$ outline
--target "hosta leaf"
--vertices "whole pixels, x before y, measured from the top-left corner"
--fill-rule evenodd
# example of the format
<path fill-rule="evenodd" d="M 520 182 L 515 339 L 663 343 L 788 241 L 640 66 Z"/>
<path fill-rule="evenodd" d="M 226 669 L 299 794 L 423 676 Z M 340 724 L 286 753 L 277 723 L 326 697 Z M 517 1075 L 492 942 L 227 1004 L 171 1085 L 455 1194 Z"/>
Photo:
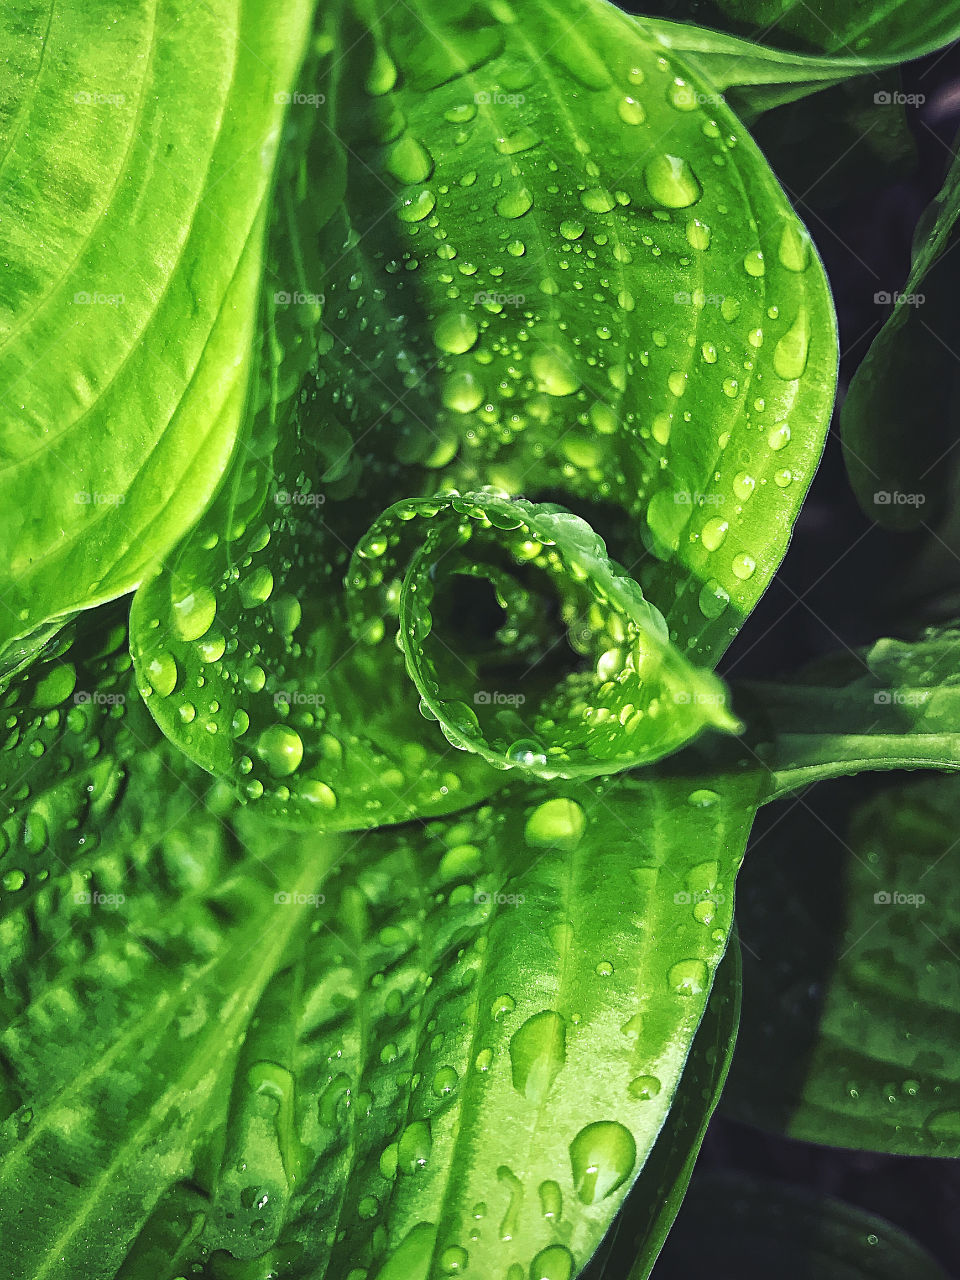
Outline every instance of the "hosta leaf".
<path fill-rule="evenodd" d="M 802 0 L 710 0 L 725 17 L 754 30 L 760 38 L 780 43 L 786 38 L 798 40 L 806 46 L 827 52 L 899 60 L 915 58 L 960 38 L 960 5 L 954 0 L 825 0 L 814 8 Z"/>
<path fill-rule="evenodd" d="M 799 1188 L 737 1174 L 708 1173 L 695 1179 L 674 1231 L 654 1273 L 655 1280 L 688 1280 L 703 1273 L 704 1265 L 715 1268 L 720 1258 L 727 1275 L 773 1273 L 785 1280 L 901 1280 L 947 1280 L 947 1273 L 920 1245 L 889 1222 L 852 1205 Z"/>
<path fill-rule="evenodd" d="M 111 829 L 111 820 L 124 794 L 133 759 L 156 748 L 162 738 L 137 693 L 127 644 L 127 605 L 121 601 L 89 612 L 50 641 L 30 668 L 9 681 L 0 696 L 0 713 L 4 734 L 0 780 L 0 916 L 16 909 L 53 876 L 85 867 Z"/>
<path fill-rule="evenodd" d="M 271 834 L 247 813 L 234 821 L 211 799 L 213 818 L 194 828 L 171 805 L 153 815 L 172 831 L 154 848 L 155 825 L 122 839 L 93 866 L 84 914 L 54 885 L 4 924 L 2 959 L 13 1014 L 0 1046 L 13 1094 L 1 1175 L 0 1218 L 8 1267 L 25 1276 L 178 1276 L 200 1265 L 211 1278 L 281 1269 L 285 1277 L 438 1276 L 466 1263 L 478 1274 L 569 1276 L 590 1257 L 651 1150 L 669 1111 L 731 926 L 733 880 L 756 804 L 755 779 L 666 779 L 523 789 L 461 817 L 326 842 Z M 79 1015 L 79 1000 L 96 986 L 97 1018 Z M 31 1215 L 19 1215 L 14 1186 L 31 1202 Z M 695 1148 L 700 1138 L 693 1126 L 677 1139 Z M 130 826 L 142 821 L 131 790 Z"/>
<path fill-rule="evenodd" d="M 260 272 L 264 209 L 280 127 L 309 21 L 309 3 L 242 5 L 233 0 L 186 6 L 177 0 L 125 5 L 119 16 L 107 4 L 73 1 L 61 6 L 13 6 L 0 19 L 5 57 L 0 137 L 0 257 L 5 262 L 0 300 L 0 379 L 6 391 L 0 423 L 0 661 L 15 666 L 19 640 L 49 620 L 128 591 L 205 508 L 233 447 L 243 402 Z"/>
<path fill-rule="evenodd" d="M 684 1199 L 711 1116 L 719 1100 L 734 1053 L 739 1019 L 742 975 L 739 944 L 734 934 L 717 972 L 708 1005 L 695 1038 L 669 1114 L 655 1146 L 620 1214 L 607 1263 L 598 1273 L 600 1280 L 612 1280 L 629 1270 L 629 1280 L 646 1280 Z M 586 1274 L 592 1276 L 594 1263 Z"/>
<path fill-rule="evenodd" d="M 436 718 L 453 746 L 474 751 L 498 767 L 516 767 L 540 777 L 590 777 L 654 760 L 680 746 L 702 727 L 739 728 L 726 706 L 724 688 L 717 678 L 690 665 L 670 642 L 662 615 L 645 600 L 636 583 L 607 558 L 604 543 L 585 521 L 558 507 L 480 493 L 397 504 L 364 538 L 353 558 L 351 584 L 357 593 L 353 625 L 359 638 L 370 633 L 389 604 L 375 588 L 397 579 L 406 567 L 399 607 L 400 637 L 407 666 L 426 712 Z M 531 670 L 520 673 L 512 703 L 489 710 L 491 696 L 477 690 L 477 673 L 441 639 L 436 642 L 430 604 L 457 574 L 485 572 L 496 582 L 496 560 L 503 550 L 556 585 L 568 630 L 582 632 L 580 647 L 593 669 L 567 676 L 558 686 Z M 403 533 L 411 527 L 416 540 L 411 550 Z M 432 523 L 425 534 L 415 526 L 426 519 Z M 450 691 L 468 698 L 449 698 Z"/>
<path fill-rule="evenodd" d="M 960 781 L 940 778 L 889 789 L 848 814 L 813 814 L 781 826 L 781 849 L 760 846 L 739 886 L 738 913 L 743 937 L 759 960 L 747 969 L 740 1048 L 724 1097 L 724 1108 L 738 1118 L 810 1141 L 903 1154 L 960 1156 L 960 1023 L 957 1012 L 957 952 L 960 948 L 960 893 L 957 874 L 956 818 Z M 795 875 L 798 858 L 804 859 L 804 876 Z"/>
<path fill-rule="evenodd" d="M 133 606 L 133 647 L 142 685 L 161 726 L 201 765 L 241 784 L 287 822 L 358 826 L 452 808 L 500 785 L 499 774 L 472 756 L 460 756 L 436 791 L 448 744 L 439 729 L 420 722 L 418 691 L 395 644 L 403 571 L 383 578 L 383 610 L 355 640 L 340 582 L 374 517 L 398 503 L 452 490 L 558 503 L 589 519 L 624 574 L 637 578 L 684 659 L 711 668 L 771 579 L 819 456 L 833 395 L 837 346 L 832 308 L 817 255 L 752 141 L 708 84 L 649 32 L 599 0 L 580 1 L 562 16 L 577 38 L 558 43 L 559 11 L 544 0 L 524 0 L 511 9 L 428 3 L 410 13 L 384 5 L 331 8 L 303 93 L 320 96 L 315 133 L 290 184 L 274 240 L 280 305 L 297 330 L 275 355 L 275 378 L 290 407 L 266 425 L 272 404 L 262 404 L 225 494 Z M 465 658 L 467 686 L 512 713 L 517 670 L 597 684 L 597 644 L 563 608 L 582 583 L 525 589 L 539 569 L 504 553 L 481 567 L 462 555 L 433 601 L 433 642 Z M 611 760 L 651 758 L 644 713 L 656 688 L 621 706 L 637 742 L 603 752 Z M 690 736 L 696 716 L 675 701 L 676 727 L 660 735 L 663 751 Z M 495 730 L 507 746 L 538 736 L 506 715 Z M 344 198 L 316 212 L 311 197 L 318 173 Z M 491 617 L 490 630 L 463 627 L 464 604 Z M 167 676 L 155 688 L 147 673 L 152 663 Z M 456 686 L 438 700 L 463 701 Z"/>
<path fill-rule="evenodd" d="M 922 639 L 912 642 L 884 638 L 861 653 L 850 652 L 810 667 L 791 686 L 757 683 L 742 686 L 744 716 L 753 726 L 753 749 L 772 772 L 770 800 L 812 782 L 872 770 L 925 768 L 960 769 L 960 631 L 930 629 Z"/>
<path fill-rule="evenodd" d="M 956 420 L 960 385 L 952 348 L 955 344 L 956 257 L 950 255 L 957 243 L 954 230 L 960 207 L 960 161 L 954 161 L 941 191 L 921 219 L 915 236 L 912 268 L 902 290 L 888 289 L 877 300 L 896 305 L 853 378 L 841 415 L 845 456 L 852 485 L 865 512 L 882 525 L 901 530 L 932 524 L 953 508 L 957 473 L 950 454 L 956 440 Z M 923 396 L 924 412 L 917 418 L 917 395 Z"/>

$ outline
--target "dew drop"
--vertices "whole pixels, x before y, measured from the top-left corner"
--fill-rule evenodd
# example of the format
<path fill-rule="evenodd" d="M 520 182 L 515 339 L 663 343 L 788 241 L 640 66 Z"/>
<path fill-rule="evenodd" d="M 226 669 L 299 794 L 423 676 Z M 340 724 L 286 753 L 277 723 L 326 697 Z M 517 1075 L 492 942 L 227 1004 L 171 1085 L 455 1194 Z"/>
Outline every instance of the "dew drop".
<path fill-rule="evenodd" d="M 613 1121 L 599 1121 L 584 1127 L 573 1140 L 569 1149 L 574 1185 L 579 1199 L 585 1204 L 593 1204 L 609 1196 L 626 1181 L 633 1169 L 636 1159 L 636 1145 L 633 1136 L 623 1125 Z"/>
<path fill-rule="evenodd" d="M 810 332 L 808 313 L 806 307 L 801 304 L 793 324 L 777 343 L 774 353 L 774 369 L 778 376 L 786 380 L 800 379 L 806 368 L 809 354 Z"/>
<path fill-rule="evenodd" d="M 687 161 L 680 157 L 665 153 L 655 157 L 645 166 L 644 176 L 647 187 L 654 200 L 665 208 L 677 209 L 689 207 L 700 199 L 703 192 L 699 182 Z"/>
<path fill-rule="evenodd" d="M 386 168 L 399 182 L 410 185 L 424 183 L 432 174 L 434 166 L 432 157 L 425 147 L 409 133 L 404 135 L 388 149 L 385 161 Z"/>
<path fill-rule="evenodd" d="M 211 590 L 203 586 L 198 586 L 184 594 L 175 596 L 172 600 L 173 626 L 180 639 L 187 642 L 200 639 L 210 628 L 216 615 L 216 600 Z"/>
<path fill-rule="evenodd" d="M 525 187 L 519 187 L 501 196 L 495 203 L 495 209 L 498 215 L 507 219 L 516 219 L 526 214 L 533 205 L 534 201 L 531 192 Z"/>
<path fill-rule="evenodd" d="M 630 1097 L 639 1101 L 650 1100 L 659 1094 L 661 1087 L 661 1083 L 657 1077 L 650 1075 L 640 1075 L 632 1080 L 628 1086 L 627 1091 Z"/>
<path fill-rule="evenodd" d="M 687 959 L 674 964 L 669 971 L 668 980 L 672 989 L 679 994 L 685 996 L 691 996 L 700 994 L 707 988 L 709 977 L 707 966 L 701 959 Z"/>
<path fill-rule="evenodd" d="M 461 354 L 470 350 L 478 340 L 479 332 L 476 322 L 463 311 L 444 315 L 434 327 L 434 342 L 439 349 L 450 354 Z"/>
<path fill-rule="evenodd" d="M 557 847 L 570 852 L 579 844 L 586 827 L 586 815 L 580 804 L 570 799 L 558 797 L 541 803 L 530 815 L 525 825 L 524 836 L 527 844 L 533 847 Z"/>
<path fill-rule="evenodd" d="M 287 776 L 295 772 L 303 759 L 303 744 L 298 734 L 292 729 L 283 725 L 273 725 L 262 732 L 258 740 L 257 749 L 258 753 L 271 773 L 277 777 Z"/>
<path fill-rule="evenodd" d="M 796 273 L 804 272 L 809 264 L 811 256 L 810 238 L 803 228 L 792 222 L 788 222 L 784 226 L 781 235 L 778 254 L 781 264 L 787 269 Z"/>
<path fill-rule="evenodd" d="M 745 256 L 743 264 L 747 274 L 754 278 L 758 278 L 765 275 L 765 264 L 763 252 L 759 248 L 751 251 Z"/>
<path fill-rule="evenodd" d="M 732 560 L 732 568 L 733 572 L 737 578 L 743 581 L 747 580 L 752 576 L 756 569 L 756 563 L 754 559 L 745 553 L 740 553 Z"/>
<path fill-rule="evenodd" d="M 147 664 L 146 673 L 150 684 L 156 693 L 163 697 L 169 696 L 175 688 L 178 680 L 178 669 L 174 658 L 168 652 L 162 651 L 155 654 Z"/>
<path fill-rule="evenodd" d="M 530 1267 L 530 1280 L 570 1280 L 574 1273 L 574 1258 L 566 1247 L 553 1243 L 540 1251 L 533 1260 Z"/>
<path fill-rule="evenodd" d="M 714 517 L 705 524 L 701 533 L 701 541 L 706 550 L 711 552 L 715 551 L 722 545 L 729 528 L 729 523 L 719 517 Z"/>
<path fill-rule="evenodd" d="M 646 116 L 643 106 L 635 99 L 629 95 L 625 95 L 618 102 L 618 113 L 622 121 L 629 125 L 639 125 L 644 123 Z"/>
<path fill-rule="evenodd" d="M 538 1103 L 546 1097 L 565 1061 L 566 1051 L 566 1030 L 564 1021 L 557 1012 L 546 1010 L 529 1017 L 511 1038 L 509 1048 L 511 1062 L 513 1086 L 517 1092 L 532 1102 Z"/>

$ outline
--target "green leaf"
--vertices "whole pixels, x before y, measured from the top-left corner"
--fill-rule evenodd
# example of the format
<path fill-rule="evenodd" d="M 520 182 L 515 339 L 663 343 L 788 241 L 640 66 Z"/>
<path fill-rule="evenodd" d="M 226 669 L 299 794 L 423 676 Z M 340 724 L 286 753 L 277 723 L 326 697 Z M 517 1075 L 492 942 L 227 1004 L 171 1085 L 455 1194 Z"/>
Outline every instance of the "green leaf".
<path fill-rule="evenodd" d="M 770 837 L 761 842 L 738 886 L 738 921 L 745 942 L 756 961 L 747 965 L 739 1051 L 723 1099 L 723 1110 L 738 1119 L 806 1141 L 900 1154 L 955 1157 L 960 1155 L 960 1027 L 956 1013 L 957 953 L 960 948 L 960 895 L 957 872 L 956 819 L 960 780 L 938 778 L 891 788 L 851 810 L 839 805 L 800 813 L 780 825 L 777 848 Z"/>
<path fill-rule="evenodd" d="M 864 1210 L 802 1188 L 737 1174 L 709 1173 L 695 1179 L 675 1229 L 654 1273 L 655 1280 L 687 1280 L 700 1272 L 706 1252 L 712 1260 L 722 1258 L 725 1274 L 775 1274 L 785 1280 L 878 1280 L 947 1280 L 947 1274 L 933 1257 L 891 1223 Z"/>
<path fill-rule="evenodd" d="M 882 639 L 861 653 L 843 654 L 809 668 L 791 684 L 743 683 L 741 711 L 752 728 L 752 751 L 773 773 L 768 799 L 775 799 L 809 783 L 871 770 L 934 768 L 952 770 L 960 768 L 960 679 L 960 631 L 929 629 L 918 642 Z"/>
<path fill-rule="evenodd" d="M 917 58 L 960 38 L 960 5 L 954 0 L 823 0 L 815 9 L 802 0 L 712 0 L 712 4 L 729 19 L 750 29 L 750 34 L 760 39 L 771 37 L 779 44 L 787 37 L 813 49 L 859 57 L 876 57 L 893 62 Z"/>
<path fill-rule="evenodd" d="M 4 172 L 0 202 L 0 257 L 5 263 L 0 298 L 0 380 L 7 391 L 0 421 L 0 596 L 0 657 L 6 670 L 31 648 L 27 638 L 45 623 L 130 590 L 206 507 L 232 451 L 244 400 L 261 264 L 264 212 L 282 120 L 307 31 L 310 3 L 241 5 L 235 0 L 218 0 L 184 9 L 175 2 L 127 4 L 119 17 L 108 4 L 72 1 L 51 14 L 45 5 L 14 6 L 0 20 L 6 57 L 0 90 L 0 143 Z"/>
<path fill-rule="evenodd" d="M 172 794 L 162 780 L 163 753 L 153 753 L 127 792 L 127 827 L 80 881 L 91 901 L 76 904 L 73 886 L 51 885 L 0 927 L 0 957 L 9 1007 L 0 1049 L 11 1109 L 2 1133 L 0 1220 L 9 1267 L 23 1277 L 176 1277 L 199 1265 L 218 1279 L 282 1269 L 287 1277 L 432 1276 L 466 1259 L 477 1274 L 525 1275 L 534 1259 L 545 1275 L 570 1278 L 594 1251 L 651 1151 L 670 1111 L 730 928 L 733 882 L 757 800 L 755 779 L 656 779 L 521 790 L 457 818 L 335 841 L 270 833 L 251 809 L 236 816 L 212 793 L 202 822 L 191 811 L 196 781 Z M 668 1154 L 674 1163 L 700 1142 L 694 1123 Z M 726 1014 L 714 1031 L 721 1053 L 730 1040 Z M 96 1017 L 80 1002 L 96 989 Z M 705 1103 L 694 1093 L 689 1103 L 699 1119 Z"/>
<path fill-rule="evenodd" d="M 389 604 L 375 588 L 397 579 L 406 567 L 400 598 L 399 633 L 408 670 L 419 693 L 424 713 L 436 718 L 453 746 L 474 751 L 499 768 L 513 767 L 542 778 L 591 777 L 660 759 L 709 725 L 735 732 L 740 726 L 727 709 L 724 688 L 717 678 L 690 665 L 670 642 L 662 615 L 646 601 L 636 583 L 607 558 L 605 544 L 587 523 L 562 508 L 479 493 L 398 504 L 377 523 L 355 551 L 350 582 L 357 595 L 353 625 L 358 638 L 370 633 Z M 430 604 L 456 573 L 481 573 L 496 581 L 496 558 L 506 549 L 516 563 L 535 569 L 558 591 L 568 632 L 583 632 L 580 650 L 590 660 L 587 671 L 569 675 L 558 685 L 524 671 L 517 686 L 527 691 L 518 702 L 488 711 L 492 695 L 477 690 L 477 672 L 441 640 L 436 643 Z M 403 533 L 412 527 L 415 541 L 411 548 Z M 413 523 L 432 522 L 425 535 Z M 448 695 L 469 693 L 469 702 Z"/>
<path fill-rule="evenodd" d="M 629 1266 L 629 1280 L 646 1280 L 683 1202 L 708 1125 L 721 1094 L 733 1058 L 739 1019 L 742 975 L 739 944 L 734 934 L 717 972 L 707 1008 L 696 1035 L 669 1114 L 653 1150 L 621 1212 L 608 1260 L 600 1274 L 601 1280 L 623 1274 Z"/>
<path fill-rule="evenodd" d="M 105 837 L 109 840 L 114 813 L 122 800 L 134 758 L 155 749 L 162 738 L 137 692 L 127 645 L 126 601 L 92 610 L 49 641 L 29 670 L 11 678 L 0 695 L 0 718 L 3 724 L 3 772 L 0 778 L 0 916 L 17 909 L 54 876 L 87 866 Z"/>
<path fill-rule="evenodd" d="M 960 161 L 955 160 L 937 197 L 922 216 L 915 235 L 912 268 L 903 289 L 884 291 L 876 299 L 887 304 L 895 301 L 894 308 L 852 380 L 841 415 L 844 449 L 850 479 L 863 510 L 881 525 L 902 531 L 934 523 L 952 508 L 955 472 L 948 455 L 955 442 L 954 422 L 960 387 L 953 347 L 957 277 L 952 249 L 956 247 L 955 226 L 960 207 Z M 922 397 L 923 414 L 916 414 L 917 400 Z"/>
<path fill-rule="evenodd" d="M 358 827 L 452 809 L 502 786 L 501 776 L 472 753 L 449 763 L 442 729 L 421 722 L 418 690 L 396 645 L 401 588 L 419 553 L 382 579 L 383 607 L 356 641 L 341 583 L 375 516 L 400 502 L 453 491 L 558 504 L 585 518 L 602 535 L 620 576 L 634 575 L 680 654 L 655 645 L 654 680 L 624 717 L 645 711 L 664 669 L 712 668 L 772 578 L 819 457 L 834 392 L 837 334 L 820 261 L 759 152 L 712 87 L 645 29 L 598 0 L 563 10 L 572 41 L 555 41 L 559 11 L 544 0 L 525 0 L 514 11 L 421 3 L 415 28 L 405 10 L 373 5 L 329 12 L 303 91 L 324 98 L 291 174 L 270 250 L 280 284 L 273 310 L 286 323 L 234 469 L 218 502 L 134 603 L 131 636 L 142 690 L 163 729 L 200 765 L 233 782 L 286 823 Z M 434 598 L 432 642 L 458 654 L 492 709 L 519 694 L 517 673 L 577 683 L 594 692 L 599 649 L 562 611 L 589 588 L 565 575 L 553 588 L 537 566 L 490 552 L 488 570 L 461 558 Z M 667 751 L 699 727 L 690 709 L 674 702 L 660 745 Z M 506 746 L 539 740 L 548 730 L 506 718 L 495 730 Z M 621 749 L 617 730 L 594 759 L 616 765 L 652 754 Z M 466 603 L 495 617 L 489 634 L 465 633 Z M 573 716 L 608 719 L 605 701 L 560 709 L 565 731 Z M 322 175 L 337 196 L 317 210 L 309 193 Z M 462 701 L 456 687 L 436 690 L 436 702 Z M 707 676 L 691 677 L 697 688 L 718 697 Z M 698 723 L 721 718 L 702 703 Z"/>

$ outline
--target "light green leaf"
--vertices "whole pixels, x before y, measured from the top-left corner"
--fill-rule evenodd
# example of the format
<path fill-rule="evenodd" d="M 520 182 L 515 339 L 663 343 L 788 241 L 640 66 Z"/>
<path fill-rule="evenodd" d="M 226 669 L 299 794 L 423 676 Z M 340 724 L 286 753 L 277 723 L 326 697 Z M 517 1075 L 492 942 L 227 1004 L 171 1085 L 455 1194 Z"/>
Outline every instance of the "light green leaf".
<path fill-rule="evenodd" d="M 955 226 L 960 208 L 960 161 L 954 160 L 941 191 L 922 217 L 916 231 L 911 272 L 902 290 L 891 288 L 877 295 L 878 301 L 895 306 L 854 377 L 840 414 L 845 454 L 850 479 L 863 511 L 889 529 L 907 530 L 936 523 L 954 504 L 955 468 L 949 455 L 956 441 L 955 421 L 960 389 L 955 348 L 957 270 Z M 918 399 L 922 399 L 923 413 L 917 414 Z"/>
<path fill-rule="evenodd" d="M 440 1276 L 456 1261 L 481 1275 L 526 1275 L 531 1265 L 568 1280 L 594 1251 L 657 1141 L 681 1078 L 731 926 L 733 880 L 756 804 L 756 779 L 668 779 L 525 789 L 460 817 L 334 841 L 275 834 L 207 796 L 211 817 L 196 823 L 194 779 L 159 808 L 163 753 L 155 753 L 127 795 L 127 827 L 80 883 L 92 901 L 76 904 L 73 887 L 52 885 L 0 926 L 0 955 L 9 1007 L 0 1047 L 9 1097 L 0 1180 L 0 1221 L 8 1267 L 25 1277 L 176 1277 L 199 1263 L 215 1278 L 279 1266 L 287 1277 Z M 695 1123 L 668 1155 L 679 1162 L 701 1139 Z M 715 1027 L 718 1047 L 730 1043 L 727 1018 Z M 79 1001 L 90 988 L 97 990 L 95 1017 Z"/>
<path fill-rule="evenodd" d="M 452 809 L 502 785 L 500 775 L 471 753 L 449 764 L 441 728 L 424 725 L 396 638 L 405 563 L 383 581 L 383 607 L 356 642 L 340 582 L 376 515 L 404 501 L 453 490 L 559 504 L 587 519 L 668 626 L 672 669 L 712 668 L 776 571 L 821 450 L 837 371 L 834 315 L 818 257 L 754 144 L 708 83 L 641 26 L 597 0 L 560 11 L 545 0 L 525 0 L 510 10 L 420 3 L 415 12 L 375 5 L 330 9 L 303 91 L 325 99 L 290 180 L 271 248 L 281 289 L 274 310 L 289 327 L 269 360 L 274 390 L 262 397 L 221 498 L 134 603 L 131 636 L 142 689 L 161 726 L 191 757 L 289 823 L 357 827 Z M 477 694 L 512 699 L 519 670 L 575 679 L 603 653 L 562 611 L 583 585 L 563 579 L 558 590 L 536 567 L 506 555 L 481 567 L 464 559 L 434 601 L 433 640 L 464 658 Z M 659 736 L 666 751 L 697 728 L 689 709 L 674 703 L 677 726 Z M 461 624 L 471 608 L 494 618 L 487 634 Z M 337 197 L 315 210 L 310 192 L 320 176 Z M 645 688 L 635 702 L 626 720 L 651 703 Z M 151 662 L 168 675 L 155 686 L 146 674 Z M 605 744 L 600 757 L 616 764 L 622 752 Z M 690 697 L 717 687 L 700 675 Z M 504 742 L 537 740 L 528 726 Z M 556 41 L 560 20 L 576 35 Z"/>
<path fill-rule="evenodd" d="M 884 638 L 860 654 L 851 652 L 813 666 L 790 685 L 746 683 L 741 687 L 743 716 L 753 727 L 752 750 L 773 773 L 768 799 L 774 799 L 809 783 L 871 770 L 934 768 L 950 770 L 960 769 L 960 631 L 931 629 L 916 643 Z"/>
<path fill-rule="evenodd" d="M 794 815 L 759 845 L 738 885 L 738 918 L 742 935 L 756 959 L 746 968 L 741 1040 L 722 1106 L 735 1118 L 806 1141 L 900 1154 L 955 1157 L 960 1155 L 960 1030 L 957 1023 L 957 953 L 960 948 L 960 893 L 957 874 L 956 821 L 960 779 L 940 778 L 891 787 L 851 811 L 840 804 Z"/>
<path fill-rule="evenodd" d="M 17 664 L 42 624 L 130 590 L 205 508 L 231 454 L 244 401 L 260 272 L 264 213 L 282 121 L 311 15 L 308 0 L 248 5 L 229 0 L 189 6 L 174 0 L 129 3 L 118 16 L 110 4 L 73 0 L 51 12 L 47 5 L 8 6 L 0 22 L 6 59 L 0 91 L 0 258 L 5 263 L 0 294 L 0 380 L 6 390 L 0 424 L 0 653 L 4 670 Z"/>
<path fill-rule="evenodd" d="M 709 1173 L 695 1179 L 674 1232 L 654 1273 L 655 1280 L 687 1280 L 698 1274 L 707 1253 L 714 1267 L 721 1257 L 726 1275 L 772 1273 L 785 1280 L 899 1280 L 947 1280 L 946 1272 L 926 1250 L 886 1220 L 835 1199 L 813 1193 L 806 1189 L 735 1174 Z"/>

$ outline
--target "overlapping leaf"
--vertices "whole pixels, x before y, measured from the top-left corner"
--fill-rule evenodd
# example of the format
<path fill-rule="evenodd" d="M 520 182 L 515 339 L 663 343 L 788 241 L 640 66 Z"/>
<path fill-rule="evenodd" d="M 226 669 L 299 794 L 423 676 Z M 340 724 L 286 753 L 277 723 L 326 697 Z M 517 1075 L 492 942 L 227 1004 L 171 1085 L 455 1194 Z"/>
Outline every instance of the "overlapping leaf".
<path fill-rule="evenodd" d="M 262 262 L 261 241 L 280 128 L 310 20 L 309 0 L 248 5 L 226 0 L 186 7 L 169 0 L 154 5 L 137 1 L 117 15 L 101 3 L 7 6 L 0 20 L 4 58 L 0 123 L 0 257 L 5 263 L 0 294 L 0 380 L 5 392 L 0 427 L 0 658 L 4 672 L 33 648 L 28 637 L 50 619 L 127 592 L 204 510 L 231 454 L 243 405 Z"/>
<path fill-rule="evenodd" d="M 276 839 L 257 819 L 228 812 L 214 790 L 198 823 L 196 777 L 158 807 L 164 753 L 156 752 L 127 790 L 122 827 L 81 879 L 50 885 L 2 925 L 4 981 L 12 1015 L 0 1041 L 10 1113 L 2 1129 L 0 1217 L 8 1265 L 24 1276 L 177 1276 L 197 1264 L 218 1278 L 249 1266 L 289 1276 L 440 1275 L 467 1263 L 480 1274 L 527 1272 L 534 1260 L 546 1275 L 571 1276 L 592 1254 L 652 1149 L 671 1107 L 730 927 L 733 881 L 756 804 L 756 779 L 724 780 L 715 791 L 684 778 L 521 791 L 457 818 L 318 844 L 315 838 Z M 697 1125 L 674 1135 L 671 1160 L 699 1145 Z"/>
<path fill-rule="evenodd" d="M 957 952 L 960 946 L 956 813 L 960 790 L 956 779 L 944 778 L 890 788 L 849 814 L 812 815 L 791 828 L 778 851 L 761 846 L 744 879 L 738 901 L 741 931 L 758 960 L 747 969 L 741 1047 L 724 1099 L 724 1108 L 738 1118 L 805 1140 L 901 1154 L 953 1156 L 960 1154 L 960 1027 L 957 1011 Z M 802 851 L 805 871 L 798 877 L 796 858 Z"/>
<path fill-rule="evenodd" d="M 361 541 L 374 516 L 400 501 L 455 490 L 559 502 L 595 524 L 611 554 L 664 617 L 679 662 L 712 667 L 775 571 L 819 455 L 834 385 L 836 346 L 832 309 L 815 251 L 752 142 L 709 85 L 611 6 L 592 0 L 565 14 L 571 40 L 553 38 L 559 15 L 550 4 L 530 0 L 512 10 L 422 5 L 415 10 L 332 8 L 303 94 L 324 98 L 301 165 L 283 183 L 284 219 L 274 235 L 277 272 L 301 328 L 277 353 L 279 383 L 300 393 L 272 430 L 257 416 L 223 497 L 134 604 L 132 640 L 142 686 L 161 727 L 193 757 L 286 821 L 356 827 L 452 808 L 502 785 L 498 774 L 472 755 L 451 760 L 440 728 L 424 724 L 396 642 L 401 575 L 383 574 L 383 609 L 358 639 L 349 633 L 342 581 L 355 546 L 366 546 L 365 584 L 377 575 L 382 539 Z M 518 766 L 550 748 L 550 726 L 519 677 L 587 672 L 588 687 L 632 675 L 604 656 L 619 643 L 569 604 L 579 585 L 551 582 L 530 550 L 519 556 L 505 545 L 481 567 L 461 561 L 433 602 L 432 642 L 462 657 L 473 710 L 486 704 L 498 739 L 530 748 L 497 759 Z M 609 727 L 608 761 L 649 759 L 710 720 L 674 704 L 675 732 L 647 735 L 662 662 L 651 656 L 648 688 Z M 463 634 L 460 589 L 469 580 L 493 593 L 491 635 Z M 584 742 L 610 708 L 583 699 Z M 307 193 L 316 173 L 326 175 L 318 213 Z"/>
<path fill-rule="evenodd" d="M 877 1280 L 948 1280 L 945 1270 L 918 1243 L 888 1221 L 831 1197 L 817 1195 L 806 1189 L 740 1175 L 708 1174 L 695 1180 L 677 1226 L 654 1274 L 656 1280 L 687 1280 L 715 1268 L 720 1257 L 729 1274 L 744 1274 L 755 1268 L 792 1280 Z"/>

